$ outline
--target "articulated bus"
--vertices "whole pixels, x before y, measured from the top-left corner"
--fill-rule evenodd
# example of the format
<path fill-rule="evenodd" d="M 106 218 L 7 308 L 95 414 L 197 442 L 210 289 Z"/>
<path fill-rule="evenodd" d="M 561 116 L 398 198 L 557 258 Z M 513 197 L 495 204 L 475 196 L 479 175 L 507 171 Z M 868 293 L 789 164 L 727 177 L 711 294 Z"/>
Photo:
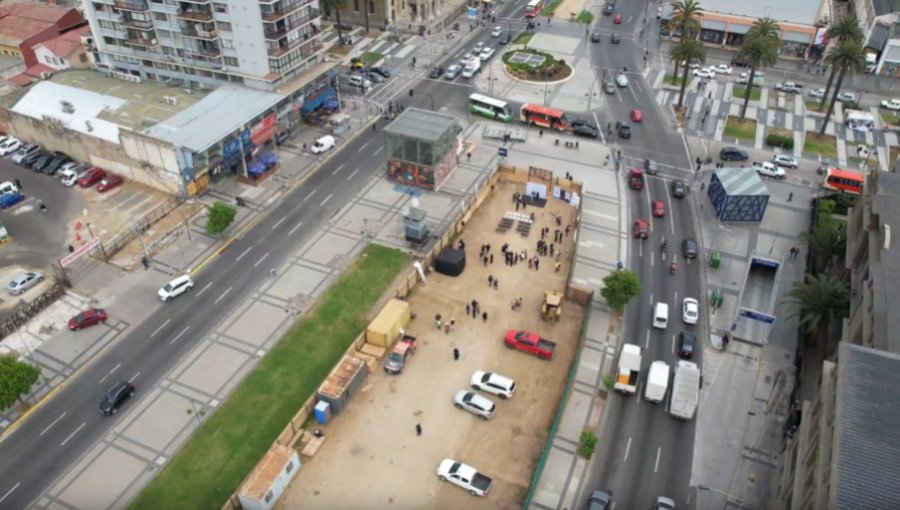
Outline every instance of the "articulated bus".
<path fill-rule="evenodd" d="M 567 129 L 568 123 L 564 112 L 554 109 L 532 104 L 525 104 L 521 107 L 520 114 L 520 121 L 526 124 L 554 130 L 563 131 Z"/>
<path fill-rule="evenodd" d="M 504 122 L 511 122 L 512 118 L 512 112 L 510 107 L 507 102 L 503 101 L 479 94 L 475 93 L 469 96 L 468 105 L 468 112 L 478 114 L 486 117 Z"/>
<path fill-rule="evenodd" d="M 525 16 L 529 18 L 533 18 L 540 14 L 544 6 L 543 0 L 529 0 L 529 1 L 525 9 Z"/>
<path fill-rule="evenodd" d="M 865 178 L 863 173 L 831 167 L 827 170 L 822 187 L 829 190 L 837 191 L 855 195 L 860 195 L 863 189 Z"/>

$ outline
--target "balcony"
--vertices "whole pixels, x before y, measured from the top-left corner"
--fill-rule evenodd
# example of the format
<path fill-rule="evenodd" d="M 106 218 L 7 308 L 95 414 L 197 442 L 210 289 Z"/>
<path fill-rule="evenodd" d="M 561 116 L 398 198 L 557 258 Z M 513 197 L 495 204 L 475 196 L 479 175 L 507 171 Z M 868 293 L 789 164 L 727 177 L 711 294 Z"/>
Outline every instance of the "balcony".
<path fill-rule="evenodd" d="M 277 40 L 286 35 L 288 31 L 287 26 L 283 26 L 275 29 L 266 29 L 264 33 L 267 40 Z"/>
<path fill-rule="evenodd" d="M 133 37 L 125 40 L 126 44 L 137 46 L 150 47 L 157 46 L 158 42 L 156 38 L 149 38 Z"/>
<path fill-rule="evenodd" d="M 199 30 L 191 28 L 186 27 L 182 27 L 181 30 L 182 35 L 186 37 L 207 40 L 214 40 L 218 38 L 217 30 Z"/>
<path fill-rule="evenodd" d="M 202 22 L 213 22 L 213 15 L 211 11 L 207 10 L 190 8 L 188 9 L 179 9 L 176 13 L 176 18 Z"/>
<path fill-rule="evenodd" d="M 211 0 L 179 0 L 183 3 L 188 3 L 202 5 L 207 5 L 211 4 Z"/>
<path fill-rule="evenodd" d="M 120 22 L 126 27 L 135 29 L 140 30 L 153 30 L 153 22 L 149 21 L 129 19 L 125 18 Z"/>
<path fill-rule="evenodd" d="M 297 40 L 287 44 L 276 47 L 271 47 L 267 48 L 267 52 L 270 57 L 279 57 L 294 49 L 295 49 L 304 45 L 312 43 L 308 53 L 303 55 L 305 57 L 311 55 L 324 47 L 322 43 L 314 37 L 309 37 L 311 38 Z"/>
<path fill-rule="evenodd" d="M 147 12 L 149 9 L 148 5 L 146 2 L 139 0 L 135 1 L 131 1 L 115 0 L 114 3 L 115 7 L 122 10 L 137 12 Z"/>
<path fill-rule="evenodd" d="M 263 9 L 261 16 L 263 21 L 270 22 L 279 20 L 296 11 L 304 6 L 313 4 L 308 0 L 296 0 L 289 2 L 283 2 L 280 6 L 278 5 L 271 9 Z"/>

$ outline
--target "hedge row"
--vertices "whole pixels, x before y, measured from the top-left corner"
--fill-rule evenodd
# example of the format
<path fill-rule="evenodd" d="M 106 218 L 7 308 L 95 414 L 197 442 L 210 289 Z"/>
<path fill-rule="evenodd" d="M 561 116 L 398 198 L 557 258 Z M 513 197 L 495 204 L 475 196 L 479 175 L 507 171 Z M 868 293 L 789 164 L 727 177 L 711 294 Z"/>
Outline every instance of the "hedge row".
<path fill-rule="evenodd" d="M 792 135 L 788 136 L 781 135 L 773 133 L 769 133 L 766 137 L 765 141 L 767 145 L 775 147 L 779 147 L 785 149 L 791 150 L 794 146 L 794 140 Z"/>

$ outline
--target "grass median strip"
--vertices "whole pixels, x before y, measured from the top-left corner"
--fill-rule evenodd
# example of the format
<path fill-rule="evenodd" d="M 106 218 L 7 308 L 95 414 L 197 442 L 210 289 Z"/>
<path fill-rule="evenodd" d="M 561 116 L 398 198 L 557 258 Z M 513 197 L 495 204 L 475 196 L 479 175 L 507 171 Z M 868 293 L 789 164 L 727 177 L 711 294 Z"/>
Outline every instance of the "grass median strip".
<path fill-rule="evenodd" d="M 734 116 L 729 116 L 727 119 L 723 134 L 726 136 L 740 139 L 751 140 L 755 140 L 756 134 L 756 121 L 752 119 L 746 119 L 742 120 L 738 117 Z"/>
<path fill-rule="evenodd" d="M 219 510 L 245 477 L 253 468 L 306 399 L 314 392 L 353 341 L 365 327 L 366 314 L 408 262 L 408 255 L 396 250 L 373 245 L 368 247 L 358 259 L 318 302 L 278 343 L 158 475 L 130 505 L 131 509 L 168 509 L 183 508 Z"/>

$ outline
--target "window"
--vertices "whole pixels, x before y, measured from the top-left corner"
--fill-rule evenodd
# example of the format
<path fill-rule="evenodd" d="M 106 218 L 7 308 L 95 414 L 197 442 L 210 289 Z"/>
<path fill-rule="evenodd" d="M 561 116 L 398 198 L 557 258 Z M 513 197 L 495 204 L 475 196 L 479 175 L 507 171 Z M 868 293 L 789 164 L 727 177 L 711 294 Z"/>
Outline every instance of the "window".
<path fill-rule="evenodd" d="M 44 58 L 45 62 L 48 63 L 52 63 L 51 58 L 49 55 L 45 55 Z"/>
<path fill-rule="evenodd" d="M 224 63 L 229 66 L 235 66 L 235 67 L 239 65 L 238 59 L 234 57 L 230 57 L 226 56 L 224 58 Z"/>
<path fill-rule="evenodd" d="M 232 27 L 231 23 L 225 22 L 221 22 L 217 21 L 216 24 L 217 28 L 222 32 L 232 32 Z"/>
<path fill-rule="evenodd" d="M 359 0 L 354 0 L 354 11 L 358 13 L 360 11 L 359 4 Z"/>
<path fill-rule="evenodd" d="M 162 12 L 154 12 L 154 19 L 158 21 L 168 22 L 168 16 L 166 13 Z"/>
<path fill-rule="evenodd" d="M 115 28 L 115 24 L 110 21 L 106 20 L 99 20 L 98 22 L 100 27 L 103 28 L 109 29 L 113 29 Z"/>
<path fill-rule="evenodd" d="M 228 49 L 232 49 L 234 48 L 233 43 L 233 41 L 229 39 L 220 39 L 221 46 L 224 48 Z"/>
<path fill-rule="evenodd" d="M 214 12 L 219 13 L 227 13 L 228 9 L 227 4 L 221 3 L 213 3 L 213 8 Z"/>
<path fill-rule="evenodd" d="M 374 1 L 370 0 L 367 0 L 369 11 L 370 14 L 375 14 L 375 5 Z"/>
<path fill-rule="evenodd" d="M 106 12 L 106 5 L 94 2 L 93 4 L 92 4 L 95 11 L 98 12 Z"/>

